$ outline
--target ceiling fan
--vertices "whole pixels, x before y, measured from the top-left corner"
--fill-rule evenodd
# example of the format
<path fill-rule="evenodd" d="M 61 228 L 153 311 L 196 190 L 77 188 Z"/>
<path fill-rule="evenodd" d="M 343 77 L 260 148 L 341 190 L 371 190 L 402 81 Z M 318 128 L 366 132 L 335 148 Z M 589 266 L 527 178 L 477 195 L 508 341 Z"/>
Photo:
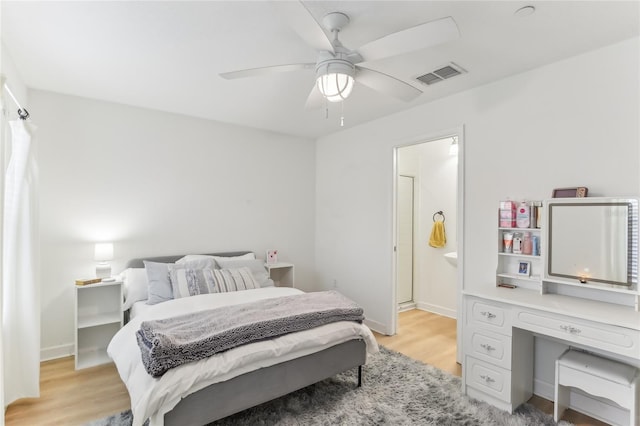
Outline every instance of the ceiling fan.
<path fill-rule="evenodd" d="M 379 92 L 407 102 L 413 100 L 422 93 L 419 89 L 401 80 L 373 69 L 371 62 L 382 59 L 426 48 L 459 38 L 458 26 L 450 16 L 425 23 L 390 34 L 361 46 L 355 51 L 343 46 L 338 37 L 340 31 L 350 22 L 350 18 L 343 12 L 332 12 L 325 15 L 321 23 L 333 36 L 332 41 L 313 16 L 300 0 L 293 2 L 274 2 L 287 21 L 303 40 L 318 51 L 317 63 L 302 63 L 279 65 L 234 71 L 219 74 L 226 79 L 235 79 L 284 72 L 312 69 L 316 70 L 316 81 L 305 105 L 308 109 L 320 107 L 325 99 L 331 102 L 338 102 L 348 98 L 355 82 L 366 86 Z"/>

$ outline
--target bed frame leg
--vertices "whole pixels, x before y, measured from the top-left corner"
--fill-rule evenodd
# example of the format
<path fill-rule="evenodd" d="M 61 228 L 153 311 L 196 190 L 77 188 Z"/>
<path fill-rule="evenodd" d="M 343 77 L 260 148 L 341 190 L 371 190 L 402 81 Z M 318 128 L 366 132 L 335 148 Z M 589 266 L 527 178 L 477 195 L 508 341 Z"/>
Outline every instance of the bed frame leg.
<path fill-rule="evenodd" d="M 358 382 L 357 387 L 361 387 L 362 385 L 362 365 L 361 365 L 359 366 L 358 367 Z"/>

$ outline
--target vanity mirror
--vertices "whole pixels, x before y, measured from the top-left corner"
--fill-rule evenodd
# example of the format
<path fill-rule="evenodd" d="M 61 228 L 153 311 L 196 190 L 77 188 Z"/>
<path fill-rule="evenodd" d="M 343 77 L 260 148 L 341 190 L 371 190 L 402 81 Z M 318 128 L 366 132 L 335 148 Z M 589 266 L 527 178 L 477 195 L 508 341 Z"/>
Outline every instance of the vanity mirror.
<path fill-rule="evenodd" d="M 547 258 L 546 279 L 557 280 L 586 284 L 600 283 L 637 288 L 638 276 L 638 199 L 624 198 L 586 198 L 584 199 L 568 199 L 548 200 L 547 207 L 548 250 Z"/>

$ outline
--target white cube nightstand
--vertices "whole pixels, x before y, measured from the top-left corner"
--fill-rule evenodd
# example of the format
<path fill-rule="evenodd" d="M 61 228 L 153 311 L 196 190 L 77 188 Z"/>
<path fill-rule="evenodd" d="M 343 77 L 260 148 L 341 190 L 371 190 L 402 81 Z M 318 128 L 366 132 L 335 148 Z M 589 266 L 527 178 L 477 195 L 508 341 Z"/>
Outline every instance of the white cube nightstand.
<path fill-rule="evenodd" d="M 274 281 L 275 286 L 282 287 L 295 287 L 294 282 L 294 266 L 292 263 L 282 262 L 276 262 L 278 263 L 264 264 L 269 273 L 270 278 Z"/>
<path fill-rule="evenodd" d="M 111 282 L 91 284 L 82 286 L 75 285 L 76 300 L 75 313 L 75 368 L 80 369 L 107 363 L 111 361 L 106 351 L 107 346 L 117 331 L 123 326 L 122 296 L 122 282 Z"/>

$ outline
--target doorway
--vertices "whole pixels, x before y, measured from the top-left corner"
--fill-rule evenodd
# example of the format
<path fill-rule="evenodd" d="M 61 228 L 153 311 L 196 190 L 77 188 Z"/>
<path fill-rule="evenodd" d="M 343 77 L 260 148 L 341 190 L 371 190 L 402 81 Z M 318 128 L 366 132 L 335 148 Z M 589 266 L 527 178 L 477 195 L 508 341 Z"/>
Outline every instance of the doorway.
<path fill-rule="evenodd" d="M 394 265 L 394 295 L 393 302 L 394 314 L 393 333 L 397 333 L 398 313 L 410 309 L 417 309 L 457 320 L 460 311 L 462 283 L 462 220 L 458 220 L 458 212 L 462 212 L 463 173 L 461 141 L 462 129 L 457 130 L 396 147 L 394 151 L 394 244 L 395 248 Z M 431 233 L 436 220 L 444 220 L 446 242 L 441 245 L 430 246 Z M 461 325 L 459 320 L 456 328 L 460 331 Z M 460 347 L 459 332 L 457 342 Z"/>

